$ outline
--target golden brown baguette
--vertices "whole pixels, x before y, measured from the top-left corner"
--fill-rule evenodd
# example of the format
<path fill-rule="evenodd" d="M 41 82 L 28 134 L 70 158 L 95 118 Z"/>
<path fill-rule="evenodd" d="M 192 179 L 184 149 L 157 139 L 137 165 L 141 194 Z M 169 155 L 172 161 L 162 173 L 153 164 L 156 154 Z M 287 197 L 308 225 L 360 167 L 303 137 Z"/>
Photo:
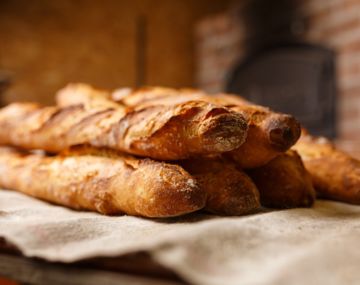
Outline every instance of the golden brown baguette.
<path fill-rule="evenodd" d="M 243 215 L 253 212 L 260 207 L 259 194 L 255 185 L 247 175 L 243 171 L 237 170 L 235 165 L 230 162 L 220 158 L 199 159 L 182 160 L 178 162 L 183 169 L 192 175 L 197 184 L 207 196 L 206 204 L 204 209 L 209 212 L 220 215 Z M 83 146 L 74 148 L 69 152 L 63 153 L 69 155 L 77 154 L 82 155 L 107 156 L 115 159 L 119 156 L 121 160 L 121 153 L 107 149 L 100 149 Z"/>
<path fill-rule="evenodd" d="M 296 151 L 290 150 L 285 153 L 279 155 L 264 166 L 254 169 L 248 170 L 248 173 L 255 183 L 259 190 L 261 199 L 261 204 L 265 207 L 276 208 L 310 207 L 315 201 L 315 191 L 309 174 L 306 170 L 300 157 Z"/>
<path fill-rule="evenodd" d="M 217 154 L 237 148 L 244 142 L 247 130 L 247 125 L 242 115 L 230 111 L 226 108 L 199 101 L 191 101 L 167 106 L 153 106 L 129 111 L 119 105 L 113 108 L 107 106 L 75 105 L 63 108 L 53 107 L 42 107 L 29 103 L 18 103 L 12 104 L 0 110 L 0 144 L 7 144 L 27 149 L 42 149 L 49 152 L 59 152 L 73 145 L 84 144 L 90 144 L 96 147 L 106 147 L 137 155 L 166 160 L 173 160 L 182 159 L 197 155 Z"/>
<path fill-rule="evenodd" d="M 238 96 L 226 94 L 209 95 L 199 90 L 184 89 L 178 90 L 169 88 L 153 87 L 148 87 L 133 91 L 129 88 L 116 90 L 112 95 L 113 100 L 129 106 L 140 108 L 158 105 L 169 105 L 187 102 L 193 100 L 199 100 L 227 107 L 244 116 L 249 126 L 248 134 L 245 143 L 228 155 L 238 163 L 241 168 L 254 168 L 265 164 L 275 157 L 279 154 L 289 149 L 298 139 L 301 132 L 300 125 L 293 116 L 274 112 L 267 108 L 252 104 Z"/>
<path fill-rule="evenodd" d="M 83 209 L 95 211 L 105 214 L 125 214 L 158 218 L 182 215 L 203 208 L 206 200 L 206 194 L 199 186 L 192 176 L 179 166 L 153 161 L 149 159 L 137 159 L 133 157 L 117 154 L 113 156 L 111 152 L 96 150 L 96 155 L 81 151 L 71 151 L 61 156 L 48 156 L 40 154 L 22 153 L 13 149 L 0 147 L 0 186 L 4 188 L 13 189 L 44 200 L 76 209 Z"/>
<path fill-rule="evenodd" d="M 235 165 L 231 162 L 221 158 L 207 159 L 193 159 L 179 162 L 180 165 L 194 177 L 195 177 L 208 196 L 205 208 L 206 211 L 220 215 L 242 215 L 252 213 L 260 207 L 260 200 L 258 191 L 255 185 L 249 177 L 242 171 L 237 169 Z"/>
<path fill-rule="evenodd" d="M 328 140 L 322 137 L 313 137 L 309 135 L 303 135 L 301 138 L 293 148 L 298 151 L 304 162 L 306 169 L 310 172 L 318 197 L 355 204 L 360 204 L 360 161 L 351 157 L 347 154 L 339 150 Z"/>

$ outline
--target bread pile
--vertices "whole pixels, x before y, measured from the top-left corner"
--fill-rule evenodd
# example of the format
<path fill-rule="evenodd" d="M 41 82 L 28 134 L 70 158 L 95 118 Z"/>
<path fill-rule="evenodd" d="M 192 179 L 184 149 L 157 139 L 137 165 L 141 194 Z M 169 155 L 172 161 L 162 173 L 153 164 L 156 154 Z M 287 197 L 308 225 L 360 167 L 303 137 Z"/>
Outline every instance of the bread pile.
<path fill-rule="evenodd" d="M 210 95 L 198 90 L 182 89 L 178 90 L 157 87 L 134 90 L 126 88 L 112 92 L 95 89 L 85 84 L 70 84 L 56 94 L 57 106 L 45 107 L 32 103 L 14 103 L 0 110 L 0 187 L 11 189 L 54 203 L 77 209 L 91 210 L 106 214 L 124 214 L 156 218 L 177 216 L 203 209 L 208 212 L 220 215 L 242 215 L 256 212 L 261 206 L 274 208 L 311 207 L 316 196 L 352 203 L 360 203 L 360 162 L 335 149 L 327 140 L 304 134 L 300 139 L 301 129 L 299 124 L 292 116 L 273 112 L 267 108 L 254 105 L 238 96 L 223 94 Z"/>

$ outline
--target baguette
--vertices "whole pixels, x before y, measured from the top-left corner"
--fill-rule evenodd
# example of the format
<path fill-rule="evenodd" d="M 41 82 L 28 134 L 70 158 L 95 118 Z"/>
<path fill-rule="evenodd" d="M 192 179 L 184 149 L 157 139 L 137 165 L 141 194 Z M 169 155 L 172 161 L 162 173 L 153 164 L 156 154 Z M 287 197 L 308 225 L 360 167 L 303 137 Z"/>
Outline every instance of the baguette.
<path fill-rule="evenodd" d="M 304 162 L 306 168 L 309 172 L 311 176 L 318 196 L 322 198 L 345 202 L 353 204 L 360 204 L 360 161 L 351 157 L 347 154 L 339 150 L 329 141 L 322 137 L 313 137 L 307 134 L 302 136 L 301 138 L 293 148 L 298 151 Z"/>
<path fill-rule="evenodd" d="M 205 208 L 204 209 L 211 213 L 219 215 L 242 215 L 255 212 L 260 206 L 260 200 L 259 193 L 255 185 L 249 177 L 249 176 L 242 171 L 237 169 L 235 165 L 231 162 L 220 158 L 209 159 L 202 158 L 204 159 L 193 159 L 179 162 L 179 164 L 195 178 L 206 192 L 208 196 Z"/>
<path fill-rule="evenodd" d="M 264 166 L 254 169 L 248 170 L 247 172 L 255 183 L 259 190 L 261 199 L 261 204 L 266 207 L 273 208 L 311 207 L 315 200 L 315 191 L 309 174 L 306 170 L 300 157 L 296 151 L 290 150 L 285 153 L 279 155 Z"/>
<path fill-rule="evenodd" d="M 22 153 L 12 149 L 0 147 L 0 168 L 1 172 L 0 183 L 1 187 L 19 191 L 31 196 L 75 209 L 82 209 L 94 211 L 104 214 L 126 214 L 146 217 L 159 218 L 176 216 L 192 212 L 204 207 L 206 199 L 206 194 L 199 186 L 195 179 L 180 166 L 153 161 L 149 159 L 138 159 L 133 157 L 118 154 L 114 156 L 106 151 L 96 151 L 97 156 L 80 151 L 70 151 L 63 155 L 55 156 L 48 156 L 41 154 Z"/>
<path fill-rule="evenodd" d="M 233 159 L 242 169 L 255 168 L 264 165 L 279 154 L 289 149 L 299 139 L 301 131 L 300 125 L 293 116 L 274 112 L 267 108 L 252 104 L 239 96 L 224 94 L 208 95 L 200 90 L 184 89 L 178 90 L 169 88 L 153 87 L 148 87 L 133 91 L 130 89 L 119 89 L 112 93 L 112 98 L 116 101 L 128 106 L 142 108 L 157 105 L 169 105 L 182 103 L 194 100 L 198 100 L 224 106 L 244 116 L 249 126 L 248 133 L 245 143 L 235 150 L 229 152 L 229 157 Z"/>
<path fill-rule="evenodd" d="M 191 174 L 197 184 L 206 194 L 207 198 L 204 210 L 217 215 L 242 215 L 251 213 L 257 210 L 260 206 L 259 194 L 255 185 L 251 180 L 244 172 L 237 169 L 235 165 L 230 162 L 220 158 L 205 158 L 201 159 L 197 158 L 195 159 L 185 160 L 177 162 L 184 170 Z M 76 154 L 81 155 L 108 156 L 115 160 L 118 156 L 123 157 L 118 152 L 107 149 L 100 149 L 83 146 L 74 148 L 68 152 L 64 152 L 65 155 L 72 155 Z"/>
<path fill-rule="evenodd" d="M 81 144 L 89 144 L 96 147 L 106 147 L 141 156 L 164 160 L 174 160 L 183 159 L 197 155 L 212 155 L 232 150 L 240 146 L 246 138 L 247 126 L 243 116 L 220 106 L 198 101 L 190 101 L 178 104 L 166 106 L 153 106 L 135 110 L 129 110 L 117 104 L 112 107 L 108 106 L 112 101 L 100 106 L 97 101 L 94 107 L 88 104 L 82 105 L 72 105 L 64 108 L 52 107 L 42 107 L 29 103 L 14 103 L 0 110 L 0 144 L 6 144 L 28 149 L 41 149 L 48 152 L 57 153 L 71 146 Z M 87 95 L 86 87 L 82 94 Z M 92 94 L 97 92 L 92 90 Z"/>

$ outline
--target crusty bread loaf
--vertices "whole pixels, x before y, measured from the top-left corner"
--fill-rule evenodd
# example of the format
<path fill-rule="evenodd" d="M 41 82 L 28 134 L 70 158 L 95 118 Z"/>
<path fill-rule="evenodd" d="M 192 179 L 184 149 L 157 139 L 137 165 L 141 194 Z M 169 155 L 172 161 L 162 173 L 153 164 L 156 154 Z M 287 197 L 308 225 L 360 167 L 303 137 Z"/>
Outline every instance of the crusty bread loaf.
<path fill-rule="evenodd" d="M 318 197 L 355 204 L 360 204 L 360 161 L 351 157 L 347 154 L 339 150 L 328 140 L 322 137 L 313 137 L 307 134 L 304 134 L 293 148 L 298 151 L 304 162 L 306 168 L 311 175 Z"/>
<path fill-rule="evenodd" d="M 274 112 L 267 108 L 252 104 L 239 96 L 224 94 L 209 95 L 199 90 L 185 89 L 178 90 L 169 88 L 153 87 L 148 87 L 133 91 L 129 88 L 116 90 L 112 95 L 112 99 L 125 105 L 137 108 L 142 108 L 157 105 L 169 105 L 182 103 L 194 100 L 199 100 L 227 107 L 244 116 L 249 126 L 248 134 L 245 143 L 235 150 L 230 152 L 229 156 L 238 163 L 241 168 L 254 168 L 265 164 L 275 157 L 279 154 L 289 149 L 298 139 L 300 135 L 300 125 L 293 116 Z"/>
<path fill-rule="evenodd" d="M 247 172 L 255 183 L 259 190 L 261 199 L 261 204 L 266 207 L 275 208 L 309 207 L 315 202 L 315 191 L 313 187 L 310 175 L 306 170 L 300 157 L 296 151 L 290 150 L 285 153 L 282 153 L 265 165 L 254 169 L 248 170 Z"/>
<path fill-rule="evenodd" d="M 118 154 L 114 155 L 108 151 L 95 150 L 96 156 L 89 151 L 72 150 L 61 156 L 48 156 L 41 154 L 22 153 L 13 149 L 0 147 L 0 187 L 16 190 L 41 199 L 76 209 L 83 209 L 95 211 L 105 214 L 125 214 L 149 217 L 165 217 L 176 216 L 195 211 L 204 207 L 206 199 L 206 194 L 193 177 L 180 166 L 153 161 L 149 159 L 139 159 Z"/>
<path fill-rule="evenodd" d="M 242 215 L 255 212 L 260 206 L 260 199 L 258 191 L 255 185 L 246 173 L 240 170 L 230 161 L 220 158 L 203 158 L 201 159 L 193 159 L 179 162 L 180 165 L 194 177 L 195 177 L 201 187 L 206 191 L 208 196 L 205 208 L 204 209 L 209 212 L 220 215 Z"/>
<path fill-rule="evenodd" d="M 188 101 L 181 104 L 152 106 L 136 110 L 130 110 L 118 105 L 112 107 L 104 103 L 105 107 L 96 103 L 96 107 L 87 104 L 83 105 L 74 105 L 62 108 L 54 107 L 42 107 L 29 103 L 18 103 L 12 104 L 0 110 L 0 144 L 7 144 L 27 149 L 42 149 L 49 152 L 59 152 L 68 147 L 79 144 L 90 144 L 97 147 L 106 147 L 123 151 L 128 153 L 157 159 L 168 160 L 182 159 L 197 155 L 216 154 L 232 150 L 240 146 L 245 141 L 247 130 L 247 125 L 242 115 L 223 107 L 200 101 Z M 91 90 L 92 97 L 97 91 Z M 87 95 L 86 90 L 82 93 Z"/>
<path fill-rule="evenodd" d="M 255 185 L 247 175 L 242 171 L 238 170 L 234 164 L 222 158 L 199 158 L 179 161 L 175 163 L 189 173 L 202 191 L 206 193 L 207 198 L 204 209 L 209 212 L 220 215 L 242 215 L 254 212 L 260 207 L 260 200 L 258 191 Z M 107 149 L 101 149 L 84 146 L 73 148 L 63 153 L 63 155 L 89 155 L 110 157 L 115 160 L 118 156 L 122 159 L 121 153 Z"/>
<path fill-rule="evenodd" d="M 208 197 L 205 210 L 212 213 L 222 215 L 241 215 L 253 212 L 260 207 L 259 195 L 255 185 L 247 175 L 242 171 L 237 169 L 232 162 L 222 158 L 195 158 L 177 162 L 186 169 L 190 174 L 194 176 L 201 186 L 207 193 Z M 89 108 L 94 108 L 113 107 L 114 101 L 112 101 L 109 95 L 104 93 L 94 92 L 94 89 L 82 84 L 71 85 L 59 91 L 57 95 L 57 104 L 62 107 L 67 107 L 72 105 L 81 104 Z"/>

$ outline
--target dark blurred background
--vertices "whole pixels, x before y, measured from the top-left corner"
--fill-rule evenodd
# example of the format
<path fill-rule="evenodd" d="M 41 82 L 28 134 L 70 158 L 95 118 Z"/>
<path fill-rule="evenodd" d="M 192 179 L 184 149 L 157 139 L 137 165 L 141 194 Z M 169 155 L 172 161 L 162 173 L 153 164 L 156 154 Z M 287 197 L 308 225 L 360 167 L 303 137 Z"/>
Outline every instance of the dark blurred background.
<path fill-rule="evenodd" d="M 0 0 L 0 104 L 20 100 L 33 100 L 48 104 L 52 103 L 54 92 L 69 82 L 86 82 L 102 88 L 115 88 L 123 86 L 160 85 L 175 87 L 199 87 L 211 92 L 227 91 L 240 94 L 258 103 L 270 106 L 276 110 L 292 113 L 308 128 L 314 133 L 334 138 L 351 152 L 358 152 L 357 142 L 360 138 L 360 67 L 360 0 L 238 0 L 183 0 L 179 1 L 159 0 L 106 0 L 102 1 L 80 0 L 47 1 L 43 0 Z"/>

